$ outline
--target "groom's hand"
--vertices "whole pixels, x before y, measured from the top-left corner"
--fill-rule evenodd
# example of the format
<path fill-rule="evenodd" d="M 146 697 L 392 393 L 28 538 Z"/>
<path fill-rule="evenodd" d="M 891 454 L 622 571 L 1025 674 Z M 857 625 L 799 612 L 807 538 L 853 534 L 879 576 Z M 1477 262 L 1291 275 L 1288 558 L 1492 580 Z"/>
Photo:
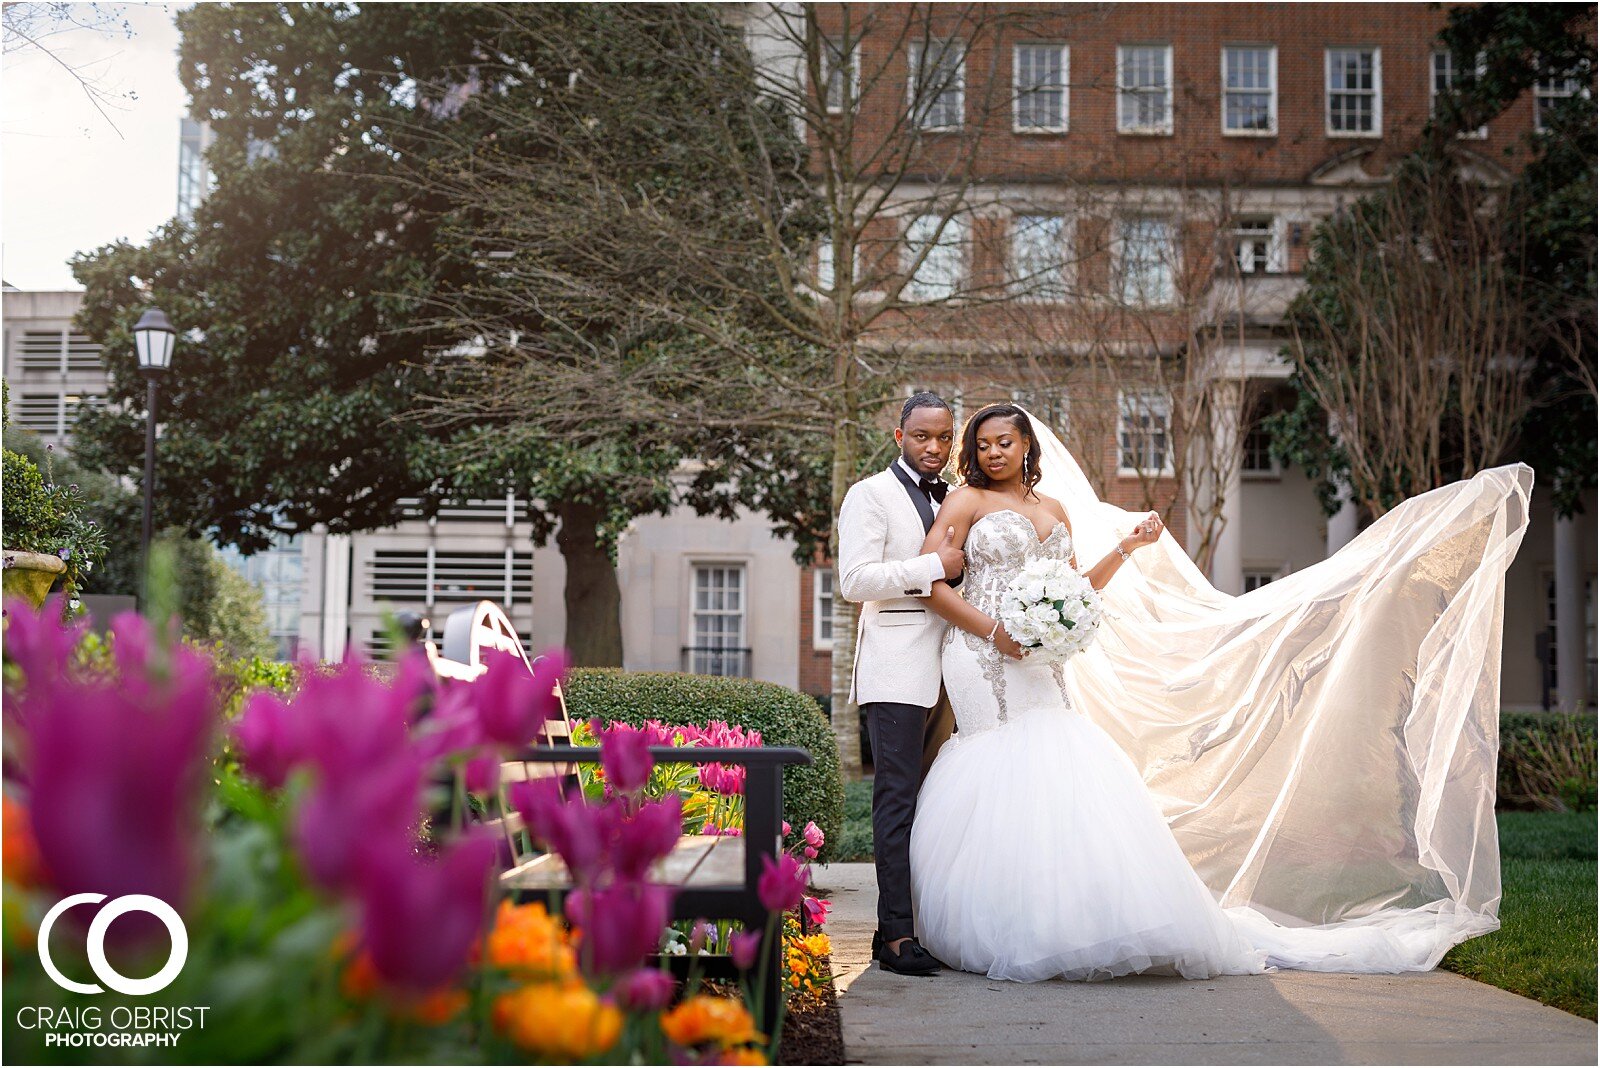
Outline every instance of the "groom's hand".
<path fill-rule="evenodd" d="M 1024 648 L 1012 637 L 1002 625 L 995 633 L 993 640 L 996 647 L 1001 654 L 1012 659 L 1022 659 L 1024 655 Z"/>
<path fill-rule="evenodd" d="M 964 569 L 965 563 L 964 551 L 954 545 L 954 527 L 947 527 L 945 538 L 937 550 L 946 579 L 952 579 L 961 574 Z"/>

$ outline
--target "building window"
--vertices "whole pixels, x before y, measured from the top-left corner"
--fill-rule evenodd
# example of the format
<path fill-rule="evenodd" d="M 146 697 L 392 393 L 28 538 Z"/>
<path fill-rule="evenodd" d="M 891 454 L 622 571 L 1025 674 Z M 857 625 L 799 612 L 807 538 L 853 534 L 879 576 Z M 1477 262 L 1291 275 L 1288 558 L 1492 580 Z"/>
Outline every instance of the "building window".
<path fill-rule="evenodd" d="M 1067 298 L 1065 219 L 1052 215 L 1017 215 L 1012 220 L 1010 257 L 1013 289 L 1020 296 L 1037 301 L 1061 301 Z"/>
<path fill-rule="evenodd" d="M 825 87 L 825 106 L 828 114 L 842 114 L 849 106 L 852 110 L 859 93 L 859 80 L 857 68 L 857 52 L 853 47 L 847 56 L 844 51 L 843 41 L 838 39 L 823 39 L 820 59 Z"/>
<path fill-rule="evenodd" d="M 745 567 L 741 564 L 710 564 L 694 566 L 691 618 L 691 646 L 686 651 L 686 670 L 695 674 L 730 676 L 749 676 L 749 649 L 745 647 Z"/>
<path fill-rule="evenodd" d="M 964 75 L 965 43 L 956 39 L 933 42 L 912 42 L 909 47 L 908 105 L 911 111 L 912 125 L 923 130 L 955 129 L 962 125 L 964 110 Z"/>
<path fill-rule="evenodd" d="M 24 372 L 58 373 L 81 372 L 103 372 L 104 368 L 100 358 L 101 347 L 93 343 L 88 335 L 64 330 L 24 330 L 18 344 L 18 370 Z"/>
<path fill-rule="evenodd" d="M 225 562 L 260 591 L 268 620 L 269 632 L 277 646 L 275 657 L 280 660 L 291 660 L 297 656 L 299 649 L 302 576 L 302 557 L 299 537 L 284 537 L 275 540 L 272 546 L 251 556 L 245 556 L 230 547 L 220 551 Z"/>
<path fill-rule="evenodd" d="M 1066 45 L 1030 43 L 1015 45 L 1013 58 L 1014 96 L 1014 131 L 1020 133 L 1065 133 L 1068 128 L 1068 98 L 1069 52 Z"/>
<path fill-rule="evenodd" d="M 1586 690 L 1591 704 L 1596 702 L 1597 686 L 1596 655 L 1597 651 L 1596 630 L 1595 576 L 1591 574 L 1585 579 L 1583 597 L 1584 624 L 1585 628 Z M 1547 575 L 1545 585 L 1548 652 L 1545 664 L 1547 673 L 1545 683 L 1548 692 L 1558 705 L 1563 703 L 1558 687 L 1557 658 L 1558 654 L 1556 588 L 1553 575 Z"/>
<path fill-rule="evenodd" d="M 1330 49 L 1326 51 L 1327 97 L 1326 131 L 1329 136 L 1378 136 L 1381 129 L 1381 66 L 1379 49 Z"/>
<path fill-rule="evenodd" d="M 1440 97 L 1454 92 L 1460 81 L 1460 72 L 1453 53 L 1447 50 L 1434 50 L 1431 59 L 1430 94 L 1430 117 L 1438 118 L 1438 104 Z M 1457 136 L 1463 138 L 1482 139 L 1487 137 L 1488 130 L 1486 125 L 1470 131 L 1463 130 Z M 1481 76 L 1485 68 L 1481 55 L 1477 68 Z"/>
<path fill-rule="evenodd" d="M 1172 110 L 1171 45 L 1118 46 L 1118 131 L 1124 133 L 1169 134 L 1173 131 Z"/>
<path fill-rule="evenodd" d="M 1120 457 L 1118 474 L 1129 475 L 1170 473 L 1169 433 L 1170 417 L 1170 401 L 1166 394 L 1158 391 L 1138 391 L 1120 393 L 1118 431 Z"/>
<path fill-rule="evenodd" d="M 1118 241 L 1120 296 L 1122 303 L 1133 306 L 1164 306 L 1175 301 L 1174 270 L 1175 250 L 1172 225 L 1168 220 L 1148 217 L 1135 217 L 1120 220 Z"/>
<path fill-rule="evenodd" d="M 833 638 L 833 583 L 834 573 L 832 569 L 821 568 L 813 571 L 813 648 L 819 651 L 831 650 Z"/>
<path fill-rule="evenodd" d="M 1277 132 L 1277 49 L 1271 46 L 1239 46 L 1224 48 L 1222 54 L 1223 104 L 1223 131 L 1225 135 L 1271 135 Z"/>
<path fill-rule="evenodd" d="M 1553 111 L 1560 107 L 1562 102 L 1578 94 L 1580 90 L 1580 84 L 1577 78 L 1569 77 L 1545 77 L 1535 80 L 1533 87 L 1535 129 L 1539 132 L 1546 132 L 1549 128 L 1550 117 Z"/>
<path fill-rule="evenodd" d="M 906 268 L 909 272 L 919 256 L 923 257 L 904 289 L 907 299 L 915 301 L 934 301 L 952 298 L 962 285 L 964 276 L 965 223 L 960 218 L 935 215 L 922 215 L 911 220 L 906 233 L 907 261 Z M 943 230 L 938 229 L 943 220 Z"/>
<path fill-rule="evenodd" d="M 1013 390 L 1011 396 L 1013 402 L 1023 407 L 1037 420 L 1041 421 L 1059 438 L 1065 440 L 1068 436 L 1070 428 L 1070 396 L 1067 389 L 1059 387 L 1026 387 Z"/>
<path fill-rule="evenodd" d="M 1272 436 L 1258 419 L 1249 428 L 1243 437 L 1242 446 L 1241 474 L 1246 477 L 1266 478 L 1281 476 L 1281 469 L 1272 454 L 1271 445 Z"/>
<path fill-rule="evenodd" d="M 1282 273 L 1286 267 L 1283 241 L 1280 236 L 1277 221 L 1272 216 L 1235 219 L 1230 228 L 1231 252 L 1239 271 L 1245 274 Z"/>
<path fill-rule="evenodd" d="M 1243 573 L 1243 589 L 1245 593 L 1249 593 L 1272 582 L 1280 576 L 1280 571 L 1262 570 L 1248 570 Z"/>

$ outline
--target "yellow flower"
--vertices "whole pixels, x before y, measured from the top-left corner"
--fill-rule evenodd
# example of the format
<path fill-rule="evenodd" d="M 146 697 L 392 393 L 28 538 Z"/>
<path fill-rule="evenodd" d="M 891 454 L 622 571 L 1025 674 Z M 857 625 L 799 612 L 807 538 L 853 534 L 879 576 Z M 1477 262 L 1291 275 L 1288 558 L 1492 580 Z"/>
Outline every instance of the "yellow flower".
<path fill-rule="evenodd" d="M 764 1065 L 768 1063 L 764 1054 L 758 1049 L 747 1047 L 741 1047 L 724 1052 L 718 1059 L 716 1063 L 722 1065 L 734 1066 L 739 1065 Z"/>
<path fill-rule="evenodd" d="M 608 1051 L 617 1043 L 624 1019 L 618 1009 L 601 1001 L 595 993 L 578 981 L 570 980 L 562 983 L 549 982 L 529 984 L 496 998 L 491 1015 L 496 1029 L 522 1049 L 543 1055 L 551 1060 L 582 1061 Z"/>
<path fill-rule="evenodd" d="M 753 1020 L 744 1004 L 736 1000 L 697 995 L 687 999 L 661 1017 L 662 1032 L 669 1040 L 682 1047 L 692 1047 L 714 1041 L 725 1048 L 764 1040 L 764 1036 L 755 1030 Z"/>
<path fill-rule="evenodd" d="M 802 944 L 809 955 L 813 957 L 821 957 L 831 954 L 831 943 L 827 935 L 818 933 L 802 940 Z"/>

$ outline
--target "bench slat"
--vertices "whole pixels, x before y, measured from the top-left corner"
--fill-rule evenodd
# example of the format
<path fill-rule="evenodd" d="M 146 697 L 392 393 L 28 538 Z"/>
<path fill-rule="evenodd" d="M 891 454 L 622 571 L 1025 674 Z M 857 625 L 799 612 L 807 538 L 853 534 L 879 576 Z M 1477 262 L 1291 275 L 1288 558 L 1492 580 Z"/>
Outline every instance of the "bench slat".
<path fill-rule="evenodd" d="M 741 837 L 716 837 L 703 860 L 681 884 L 686 887 L 743 886 L 745 878 L 745 840 Z"/>
<path fill-rule="evenodd" d="M 741 885 L 743 880 L 744 850 L 742 839 L 712 836 L 687 836 L 680 839 L 672 852 L 652 866 L 650 876 L 651 882 L 675 886 L 724 886 Z M 530 859 L 503 872 L 500 877 L 501 886 L 511 890 L 546 890 L 571 889 L 571 879 L 565 864 L 556 854 L 546 854 Z"/>

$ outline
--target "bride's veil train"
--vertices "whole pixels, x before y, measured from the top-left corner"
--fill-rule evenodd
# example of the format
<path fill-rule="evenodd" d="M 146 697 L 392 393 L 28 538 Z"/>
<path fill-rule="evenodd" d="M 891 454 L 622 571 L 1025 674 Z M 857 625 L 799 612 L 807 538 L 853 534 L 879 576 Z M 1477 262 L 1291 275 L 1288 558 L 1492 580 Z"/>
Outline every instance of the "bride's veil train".
<path fill-rule="evenodd" d="M 1073 703 L 1111 736 L 1135 763 L 1193 867 L 1225 908 L 1281 961 L 1328 970 L 1431 969 L 1453 944 L 1499 927 L 1500 873 L 1494 812 L 1505 574 L 1526 530 L 1533 471 L 1521 464 L 1496 468 L 1403 502 L 1328 559 L 1239 597 L 1215 591 L 1169 533 L 1131 558 L 1105 590 L 1106 617 L 1099 642 L 1067 665 Z M 1030 413 L 1042 451 L 1039 491 L 1062 500 L 1072 521 L 1078 561 L 1086 567 L 1107 554 L 1140 516 L 1100 500 L 1067 448 Z M 1283 931 L 1267 920 L 1292 928 L 1323 928 L 1327 936 Z"/>

